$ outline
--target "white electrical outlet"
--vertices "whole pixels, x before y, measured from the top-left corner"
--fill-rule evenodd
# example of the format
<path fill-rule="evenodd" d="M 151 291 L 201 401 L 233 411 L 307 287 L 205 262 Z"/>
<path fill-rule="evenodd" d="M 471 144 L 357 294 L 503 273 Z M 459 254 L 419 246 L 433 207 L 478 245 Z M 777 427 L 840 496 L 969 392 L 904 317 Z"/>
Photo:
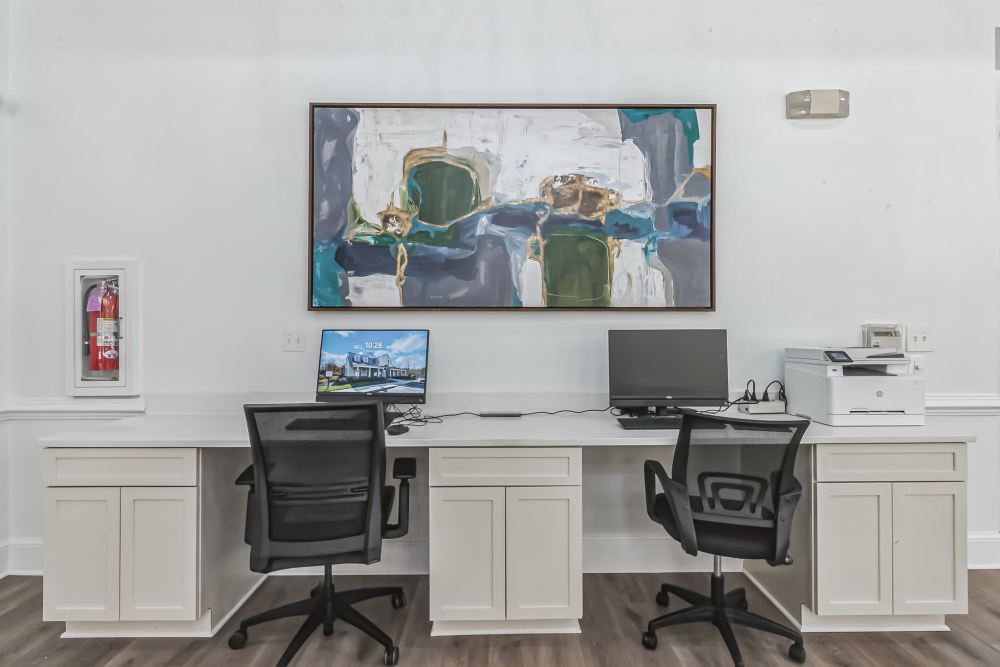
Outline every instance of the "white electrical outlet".
<path fill-rule="evenodd" d="M 923 326 L 914 326 L 912 325 L 907 327 L 907 334 L 906 338 L 907 342 L 906 349 L 910 352 L 928 352 L 932 351 L 932 347 L 929 327 Z"/>
<path fill-rule="evenodd" d="M 283 333 L 282 344 L 282 352 L 303 352 L 304 350 L 302 332 L 295 330 L 287 330 Z"/>

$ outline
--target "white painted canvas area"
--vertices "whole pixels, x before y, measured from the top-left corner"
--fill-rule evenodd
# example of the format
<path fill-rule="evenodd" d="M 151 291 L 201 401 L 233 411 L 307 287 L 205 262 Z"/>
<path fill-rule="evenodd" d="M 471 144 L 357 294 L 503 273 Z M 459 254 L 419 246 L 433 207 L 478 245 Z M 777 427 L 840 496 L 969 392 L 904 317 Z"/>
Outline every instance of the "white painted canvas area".
<path fill-rule="evenodd" d="M 440 146 L 445 131 L 450 150 L 468 147 L 499 157 L 499 168 L 484 197 L 492 190 L 498 202 L 537 198 L 542 180 L 556 174 L 580 173 L 595 177 L 603 186 L 618 190 L 625 201 L 640 201 L 648 198 L 645 160 L 631 140 L 623 142 L 616 109 L 569 110 L 565 109 L 393 109 L 361 108 L 359 124 L 355 136 L 354 196 L 365 219 L 374 219 L 387 204 L 387 195 L 396 191 L 403 177 L 403 161 L 407 152 L 416 148 Z M 711 128 L 711 111 L 699 109 L 699 121 L 706 128 Z M 710 140 L 696 143 L 696 155 L 709 162 L 710 152 L 698 151 L 698 143 L 708 147 Z"/>

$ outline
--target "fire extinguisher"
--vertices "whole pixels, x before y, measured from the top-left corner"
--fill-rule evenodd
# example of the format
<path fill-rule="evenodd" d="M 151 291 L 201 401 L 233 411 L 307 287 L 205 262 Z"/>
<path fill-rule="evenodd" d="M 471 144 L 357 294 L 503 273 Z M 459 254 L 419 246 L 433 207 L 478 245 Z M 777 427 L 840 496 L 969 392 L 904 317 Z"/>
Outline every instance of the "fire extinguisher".
<path fill-rule="evenodd" d="M 91 366 L 93 370 L 110 371 L 118 370 L 119 366 L 119 293 L 117 281 L 112 281 L 102 284 L 99 290 L 99 309 L 96 313 L 94 328 L 96 335 L 94 342 L 91 347 Z M 91 311 L 88 304 L 88 316 Z M 97 366 L 94 368 L 95 359 Z"/>
<path fill-rule="evenodd" d="M 101 370 L 100 359 L 96 352 L 97 348 L 98 328 L 98 320 L 100 316 L 101 302 L 105 289 L 105 282 L 93 286 L 87 291 L 86 298 L 87 335 L 84 344 L 84 354 L 89 356 L 89 368 L 93 371 Z"/>

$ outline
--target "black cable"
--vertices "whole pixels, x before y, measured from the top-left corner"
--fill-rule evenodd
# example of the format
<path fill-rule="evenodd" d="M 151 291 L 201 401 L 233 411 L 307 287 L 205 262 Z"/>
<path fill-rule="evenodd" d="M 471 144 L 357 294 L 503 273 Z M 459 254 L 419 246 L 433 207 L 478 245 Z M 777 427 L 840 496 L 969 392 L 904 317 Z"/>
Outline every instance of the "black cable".
<path fill-rule="evenodd" d="M 479 412 L 464 411 L 453 413 L 434 415 L 424 415 L 421 409 L 414 404 L 400 416 L 394 423 L 410 426 L 422 426 L 440 423 L 447 418 L 466 415 L 471 416 L 482 417 Z M 545 415 L 554 415 L 564 413 L 580 414 L 589 413 L 602 413 L 614 410 L 618 408 L 610 406 L 605 408 L 577 410 L 573 409 L 563 409 L 552 411 L 534 411 L 520 414 L 520 416 Z"/>
<path fill-rule="evenodd" d="M 521 414 L 521 416 L 527 416 L 543 414 L 546 415 L 554 415 L 563 413 L 580 414 L 595 412 L 598 413 L 608 412 L 614 408 L 610 406 L 602 409 L 587 409 L 581 410 L 567 409 L 563 409 L 552 411 L 535 411 Z"/>
<path fill-rule="evenodd" d="M 769 400 L 768 396 L 768 392 L 771 386 L 775 384 L 779 385 L 779 391 L 776 399 L 781 401 L 785 400 L 785 390 L 784 386 L 782 382 L 778 380 L 773 380 L 766 386 L 763 392 L 763 396 L 762 400 L 766 401 Z"/>
<path fill-rule="evenodd" d="M 698 410 L 699 413 L 706 414 L 718 414 L 727 410 L 734 406 L 754 404 L 759 401 L 753 400 L 748 400 L 744 397 L 733 401 L 725 401 L 719 408 L 702 410 Z"/>

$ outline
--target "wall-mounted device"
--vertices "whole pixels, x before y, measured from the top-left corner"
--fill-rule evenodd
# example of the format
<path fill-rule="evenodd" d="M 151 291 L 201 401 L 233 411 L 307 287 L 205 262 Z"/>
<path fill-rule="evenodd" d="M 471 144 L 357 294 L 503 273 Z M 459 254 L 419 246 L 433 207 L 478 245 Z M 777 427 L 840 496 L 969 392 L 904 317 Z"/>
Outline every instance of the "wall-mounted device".
<path fill-rule="evenodd" d="M 902 325 L 894 324 L 864 324 L 862 327 L 862 347 L 892 348 L 897 351 L 903 351 L 905 342 L 905 330 Z"/>
<path fill-rule="evenodd" d="M 849 91 L 837 89 L 812 89 L 791 92 L 786 95 L 786 119 L 835 118 L 845 118 L 849 116 L 850 96 Z"/>

